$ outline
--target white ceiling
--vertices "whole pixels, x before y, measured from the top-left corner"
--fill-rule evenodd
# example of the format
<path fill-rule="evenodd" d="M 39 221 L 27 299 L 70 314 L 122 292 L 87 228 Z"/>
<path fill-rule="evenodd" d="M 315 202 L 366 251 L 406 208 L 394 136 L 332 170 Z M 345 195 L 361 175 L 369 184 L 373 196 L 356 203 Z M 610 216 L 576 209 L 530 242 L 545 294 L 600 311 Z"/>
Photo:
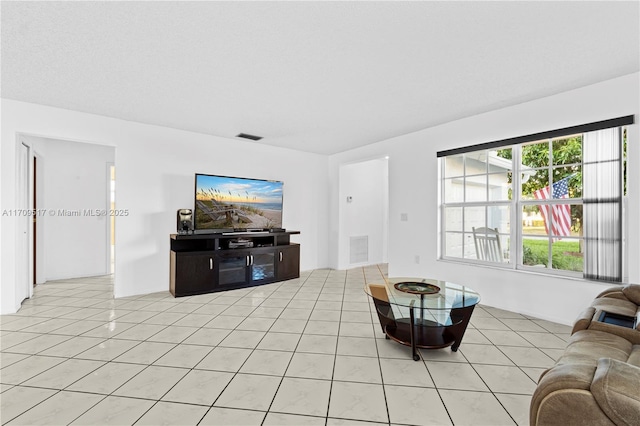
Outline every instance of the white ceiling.
<path fill-rule="evenodd" d="M 241 132 L 265 136 L 261 143 L 324 154 L 335 153 L 469 116 L 639 71 L 640 42 L 638 2 L 131 2 L 1 2 L 2 97 L 231 138 Z"/>

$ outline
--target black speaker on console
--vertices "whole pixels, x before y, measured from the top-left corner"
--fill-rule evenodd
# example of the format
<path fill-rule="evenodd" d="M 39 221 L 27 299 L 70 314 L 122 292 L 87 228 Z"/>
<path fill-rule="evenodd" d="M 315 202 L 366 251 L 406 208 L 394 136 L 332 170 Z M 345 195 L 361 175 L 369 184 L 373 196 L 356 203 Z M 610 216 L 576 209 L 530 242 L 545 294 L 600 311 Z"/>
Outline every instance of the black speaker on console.
<path fill-rule="evenodd" d="M 193 234 L 193 213 L 191 209 L 178 209 L 177 212 L 177 230 L 178 234 Z"/>

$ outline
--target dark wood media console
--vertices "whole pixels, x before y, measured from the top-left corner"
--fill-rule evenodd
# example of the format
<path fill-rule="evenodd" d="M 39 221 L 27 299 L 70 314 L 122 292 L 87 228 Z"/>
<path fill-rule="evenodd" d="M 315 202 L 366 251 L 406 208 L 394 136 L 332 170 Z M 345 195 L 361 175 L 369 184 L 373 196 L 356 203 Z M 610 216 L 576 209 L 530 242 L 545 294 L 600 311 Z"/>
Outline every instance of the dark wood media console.
<path fill-rule="evenodd" d="M 290 235 L 300 234 L 299 231 L 276 232 L 216 233 L 187 235 L 171 234 L 170 239 L 170 292 L 175 297 L 194 295 L 240 288 L 282 281 L 299 277 L 300 244 L 290 243 Z"/>

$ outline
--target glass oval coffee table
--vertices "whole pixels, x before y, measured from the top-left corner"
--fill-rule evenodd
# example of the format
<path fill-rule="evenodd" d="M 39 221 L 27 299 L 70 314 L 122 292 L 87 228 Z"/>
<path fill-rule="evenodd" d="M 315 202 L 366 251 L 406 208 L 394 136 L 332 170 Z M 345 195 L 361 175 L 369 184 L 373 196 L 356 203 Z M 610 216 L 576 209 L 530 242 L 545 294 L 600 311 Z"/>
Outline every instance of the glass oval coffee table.
<path fill-rule="evenodd" d="M 365 284 L 365 292 L 373 299 L 382 329 L 387 338 L 411 347 L 414 360 L 420 359 L 416 348 L 436 349 L 451 346 L 452 351 L 457 351 L 467 327 L 475 306 L 480 302 L 480 295 L 471 288 L 445 281 L 417 278 L 389 278 L 382 282 Z"/>

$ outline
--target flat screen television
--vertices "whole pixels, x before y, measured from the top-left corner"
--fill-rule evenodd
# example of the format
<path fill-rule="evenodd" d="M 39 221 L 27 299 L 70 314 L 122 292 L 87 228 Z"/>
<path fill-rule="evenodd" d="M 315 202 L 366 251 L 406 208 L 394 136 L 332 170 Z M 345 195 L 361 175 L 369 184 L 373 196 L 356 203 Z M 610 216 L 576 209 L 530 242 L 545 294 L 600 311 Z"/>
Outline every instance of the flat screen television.
<path fill-rule="evenodd" d="M 283 182 L 266 180 L 202 174 L 195 174 L 195 213 L 194 226 L 195 230 L 236 230 L 241 229 L 248 230 L 282 228 L 283 188 Z"/>

